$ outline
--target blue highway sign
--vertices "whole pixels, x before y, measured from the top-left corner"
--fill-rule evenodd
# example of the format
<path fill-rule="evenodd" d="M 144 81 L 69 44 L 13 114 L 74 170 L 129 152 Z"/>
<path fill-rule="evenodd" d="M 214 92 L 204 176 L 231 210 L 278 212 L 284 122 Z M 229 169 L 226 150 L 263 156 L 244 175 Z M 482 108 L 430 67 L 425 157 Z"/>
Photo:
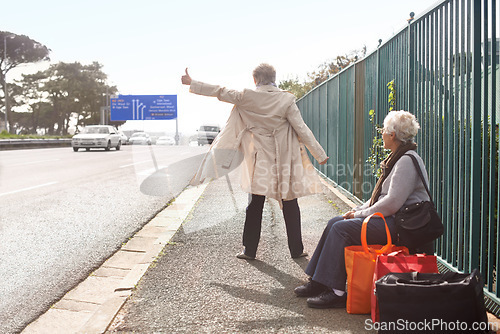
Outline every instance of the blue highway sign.
<path fill-rule="evenodd" d="M 162 120 L 175 119 L 177 116 L 177 95 L 120 95 L 116 98 L 110 98 L 111 121 L 136 120 Z"/>

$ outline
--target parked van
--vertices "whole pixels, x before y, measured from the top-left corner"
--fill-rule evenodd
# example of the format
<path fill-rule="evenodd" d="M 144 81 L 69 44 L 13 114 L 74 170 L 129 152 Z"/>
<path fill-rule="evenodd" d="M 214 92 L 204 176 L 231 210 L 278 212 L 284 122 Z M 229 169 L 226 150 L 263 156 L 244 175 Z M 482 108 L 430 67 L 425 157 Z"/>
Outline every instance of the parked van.
<path fill-rule="evenodd" d="M 201 125 L 198 131 L 198 145 L 200 146 L 206 144 L 212 144 L 213 141 L 220 131 L 220 127 L 217 125 Z"/>

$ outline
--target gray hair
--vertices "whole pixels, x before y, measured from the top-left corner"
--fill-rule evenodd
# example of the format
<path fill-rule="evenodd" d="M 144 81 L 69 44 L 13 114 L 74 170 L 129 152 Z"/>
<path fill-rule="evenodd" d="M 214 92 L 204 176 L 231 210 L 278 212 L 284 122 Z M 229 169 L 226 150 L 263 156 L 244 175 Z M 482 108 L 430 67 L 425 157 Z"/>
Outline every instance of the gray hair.
<path fill-rule="evenodd" d="M 253 72 L 253 76 L 257 85 L 275 85 L 276 77 L 276 72 L 273 66 L 272 66 L 268 64 L 262 63 L 255 68 Z"/>
<path fill-rule="evenodd" d="M 391 133 L 395 133 L 396 138 L 404 144 L 415 141 L 414 139 L 418 132 L 420 126 L 414 115 L 406 111 L 401 110 L 399 111 L 395 111 L 393 110 L 385 117 L 384 122 L 384 128 L 385 132 Z"/>

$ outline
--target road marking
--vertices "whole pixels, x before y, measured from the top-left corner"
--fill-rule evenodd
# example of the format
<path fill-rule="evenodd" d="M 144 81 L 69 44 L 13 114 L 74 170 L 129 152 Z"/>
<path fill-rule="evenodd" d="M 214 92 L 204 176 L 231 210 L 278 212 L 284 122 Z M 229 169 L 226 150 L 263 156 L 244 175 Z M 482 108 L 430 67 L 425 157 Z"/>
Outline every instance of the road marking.
<path fill-rule="evenodd" d="M 35 186 L 26 188 L 24 188 L 17 190 L 9 192 L 4 193 L 0 193 L 0 197 L 6 195 L 8 195 L 25 191 L 32 190 L 38 188 L 44 187 L 45 186 L 49 186 L 60 182 L 56 181 L 53 181 L 55 182 L 51 182 Z"/>
<path fill-rule="evenodd" d="M 59 161 L 62 159 L 51 159 L 49 160 L 45 160 L 33 161 L 22 163 L 14 164 L 9 166 L 20 166 L 32 164 L 44 163 L 47 162 Z"/>

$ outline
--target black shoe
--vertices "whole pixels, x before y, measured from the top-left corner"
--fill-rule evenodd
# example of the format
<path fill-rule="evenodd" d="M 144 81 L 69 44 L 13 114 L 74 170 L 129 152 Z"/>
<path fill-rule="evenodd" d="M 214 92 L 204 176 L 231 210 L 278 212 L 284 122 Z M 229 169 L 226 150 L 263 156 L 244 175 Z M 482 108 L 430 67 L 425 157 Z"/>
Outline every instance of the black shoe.
<path fill-rule="evenodd" d="M 346 308 L 346 300 L 347 294 L 340 296 L 337 295 L 331 290 L 328 291 L 325 291 L 317 297 L 312 297 L 307 299 L 307 303 L 309 307 L 314 308 Z"/>
<path fill-rule="evenodd" d="M 310 281 L 303 285 L 295 288 L 294 290 L 295 294 L 299 297 L 312 297 L 317 296 L 328 289 L 327 287 L 315 281 L 311 280 Z"/>

